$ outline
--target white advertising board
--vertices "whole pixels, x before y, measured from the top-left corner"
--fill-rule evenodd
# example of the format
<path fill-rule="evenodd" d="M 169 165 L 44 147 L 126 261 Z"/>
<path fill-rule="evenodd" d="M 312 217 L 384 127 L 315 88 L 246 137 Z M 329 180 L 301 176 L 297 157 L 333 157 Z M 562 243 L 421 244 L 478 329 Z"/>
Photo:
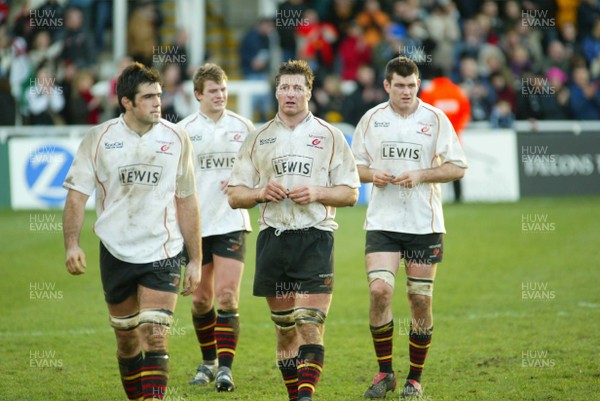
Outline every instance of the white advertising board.
<path fill-rule="evenodd" d="M 77 151 L 81 138 L 52 137 L 38 138 L 10 138 L 9 143 L 9 161 L 11 196 L 11 208 L 16 209 L 43 209 L 62 208 L 66 199 L 67 192 L 62 185 Z M 93 208 L 93 195 L 88 202 L 86 208 Z"/>

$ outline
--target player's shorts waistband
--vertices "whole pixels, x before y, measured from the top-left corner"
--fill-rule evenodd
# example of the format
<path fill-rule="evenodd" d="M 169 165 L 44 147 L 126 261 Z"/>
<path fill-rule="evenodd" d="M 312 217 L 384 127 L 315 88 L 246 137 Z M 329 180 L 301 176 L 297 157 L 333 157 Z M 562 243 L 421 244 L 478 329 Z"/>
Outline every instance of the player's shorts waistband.
<path fill-rule="evenodd" d="M 313 227 L 309 227 L 297 229 L 286 229 L 269 227 L 264 230 L 268 230 L 274 233 L 275 236 L 288 235 L 306 234 L 323 231 Z"/>

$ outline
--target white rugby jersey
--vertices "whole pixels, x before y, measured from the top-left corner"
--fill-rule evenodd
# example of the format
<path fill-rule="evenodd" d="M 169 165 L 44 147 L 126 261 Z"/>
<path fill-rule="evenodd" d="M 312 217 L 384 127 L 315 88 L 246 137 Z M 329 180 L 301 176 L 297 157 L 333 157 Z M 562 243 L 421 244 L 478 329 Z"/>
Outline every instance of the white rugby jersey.
<path fill-rule="evenodd" d="M 184 198 L 195 193 L 195 186 L 193 170 L 193 148 L 183 129 L 163 119 L 142 136 L 128 128 L 122 115 L 95 127 L 84 137 L 63 185 L 67 189 L 75 190 L 89 196 L 96 190 L 96 203 L 97 219 L 94 226 L 95 232 L 112 255 L 123 261 L 133 263 L 147 263 L 175 256 L 183 249 L 183 239 L 176 217 L 175 197 Z"/>
<path fill-rule="evenodd" d="M 344 185 L 353 188 L 358 188 L 360 184 L 356 167 L 350 148 L 342 133 L 333 126 L 309 113 L 299 125 L 292 130 L 277 116 L 262 127 L 251 133 L 242 145 L 229 182 L 230 187 L 241 185 L 251 188 L 262 188 L 270 181 L 274 180 L 289 190 L 301 185 L 306 185 L 330 187 Z M 338 226 L 334 220 L 336 209 L 316 202 L 306 205 L 299 205 L 287 198 L 278 203 L 270 202 L 260 204 L 260 230 L 270 227 L 283 230 L 291 230 L 313 227 L 327 231 L 334 231 Z"/>
<path fill-rule="evenodd" d="M 243 141 L 254 128 L 253 124 L 248 120 L 233 112 L 225 110 L 221 118 L 215 122 L 200 112 L 196 112 L 178 123 L 189 135 L 194 148 L 195 158 L 194 163 L 195 169 L 196 185 L 200 207 L 202 223 L 202 233 L 203 237 L 223 234 L 235 231 L 251 231 L 251 227 L 248 212 L 245 208 L 235 210 L 230 207 L 227 199 L 227 195 L 222 192 L 220 182 L 228 180 L 237 154 Z"/>
<path fill-rule="evenodd" d="M 371 109 L 361 118 L 353 136 L 352 149 L 357 163 L 377 170 L 386 171 L 396 176 L 408 171 L 437 167 L 447 162 L 466 168 L 467 164 L 465 156 L 456 134 L 446 115 L 441 110 L 419 100 L 417 111 L 405 118 L 394 112 L 388 101 Z M 411 189 L 403 186 L 389 184 L 384 188 L 373 187 L 364 226 L 365 230 L 379 230 L 414 234 L 445 233 L 445 228 L 442 210 L 441 187 L 440 183 L 422 183 Z"/>

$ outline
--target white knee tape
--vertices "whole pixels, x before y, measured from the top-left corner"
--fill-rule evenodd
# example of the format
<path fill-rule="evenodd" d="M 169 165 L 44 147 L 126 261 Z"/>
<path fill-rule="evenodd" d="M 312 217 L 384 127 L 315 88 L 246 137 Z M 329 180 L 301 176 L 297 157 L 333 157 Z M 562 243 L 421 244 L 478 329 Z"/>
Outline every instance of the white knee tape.
<path fill-rule="evenodd" d="M 114 316 L 110 315 L 109 318 L 110 324 L 113 328 L 121 330 L 132 330 L 138 327 L 140 319 L 139 314 L 135 312 L 135 314 L 127 316 Z"/>
<path fill-rule="evenodd" d="M 419 278 L 407 276 L 407 293 L 411 294 L 422 295 L 432 297 L 433 291 L 433 280 L 431 279 Z"/>
<path fill-rule="evenodd" d="M 288 310 L 278 311 L 271 311 L 271 318 L 274 323 L 278 329 L 285 332 L 291 330 L 295 328 L 294 312 L 293 308 Z"/>
<path fill-rule="evenodd" d="M 296 324 L 310 324 L 323 325 L 327 315 L 318 309 L 314 308 L 303 307 L 299 307 L 294 309 L 294 313 L 293 313 Z"/>
<path fill-rule="evenodd" d="M 375 270 L 367 272 L 367 278 L 370 286 L 373 281 L 379 279 L 381 280 L 393 288 L 395 287 L 395 275 L 391 271 L 383 269 L 379 269 Z"/>
<path fill-rule="evenodd" d="M 156 324 L 168 327 L 170 327 L 172 323 L 173 319 L 173 312 L 169 310 L 163 309 L 150 309 L 141 311 L 139 315 L 140 324 Z"/>

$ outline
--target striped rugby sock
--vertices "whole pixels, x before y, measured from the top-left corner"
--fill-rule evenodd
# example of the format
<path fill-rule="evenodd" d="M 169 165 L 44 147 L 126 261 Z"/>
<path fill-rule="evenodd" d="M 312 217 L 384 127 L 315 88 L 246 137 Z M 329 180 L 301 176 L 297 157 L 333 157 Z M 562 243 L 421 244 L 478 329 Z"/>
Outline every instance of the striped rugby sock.
<path fill-rule="evenodd" d="M 306 397 L 311 399 L 322 372 L 324 359 L 324 346 L 317 344 L 304 344 L 299 347 L 297 370 L 298 372 L 298 399 Z"/>
<path fill-rule="evenodd" d="M 298 380 L 297 361 L 297 357 L 288 359 L 280 360 L 277 362 L 283 378 L 288 394 L 289 400 L 293 401 L 297 400 L 298 396 Z"/>
<path fill-rule="evenodd" d="M 390 322 L 381 326 L 370 326 L 370 329 L 373 340 L 376 355 L 379 366 L 379 371 L 385 373 L 393 373 L 392 361 L 394 328 L 394 323 L 392 319 Z"/>
<path fill-rule="evenodd" d="M 411 326 L 409 337 L 409 346 L 410 370 L 406 380 L 415 380 L 420 382 L 422 372 L 427 354 L 431 343 L 433 327 L 420 332 L 414 331 Z"/>
<path fill-rule="evenodd" d="M 219 363 L 219 367 L 223 366 L 231 368 L 235 355 L 239 333 L 239 314 L 237 309 L 232 310 L 218 310 L 215 328 L 215 336 L 217 344 L 217 350 Z"/>
<path fill-rule="evenodd" d="M 146 352 L 144 357 L 141 378 L 141 383 L 144 400 L 163 400 L 167 390 L 167 386 L 169 370 L 169 356 L 165 353 L 160 353 Z"/>
<path fill-rule="evenodd" d="M 141 351 L 139 354 L 131 358 L 125 358 L 117 357 L 118 359 L 119 368 L 122 384 L 127 396 L 128 400 L 142 400 L 143 398 L 141 379 L 141 374 L 143 363 L 143 357 Z"/>
<path fill-rule="evenodd" d="M 204 361 L 213 361 L 217 359 L 217 343 L 215 337 L 215 333 L 216 315 L 213 307 L 210 311 L 203 315 L 192 315 L 193 323 L 198 341 L 199 342 Z"/>

